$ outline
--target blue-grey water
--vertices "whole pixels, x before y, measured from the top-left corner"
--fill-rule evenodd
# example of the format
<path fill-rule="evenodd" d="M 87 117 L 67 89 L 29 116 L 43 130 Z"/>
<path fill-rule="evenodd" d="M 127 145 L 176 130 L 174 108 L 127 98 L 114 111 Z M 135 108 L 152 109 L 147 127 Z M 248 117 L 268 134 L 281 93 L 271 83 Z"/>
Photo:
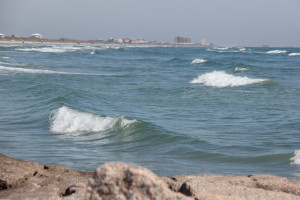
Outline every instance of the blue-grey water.
<path fill-rule="evenodd" d="M 206 47 L 142 47 L 71 45 L 0 45 L 0 152 L 9 156 L 44 163 L 55 163 L 69 168 L 92 171 L 98 166 L 108 161 L 119 161 L 132 162 L 145 166 L 159 175 L 169 176 L 181 174 L 194 174 L 205 173 L 245 175 L 254 174 L 270 174 L 300 179 L 300 48 L 253 48 L 248 47 L 232 48 Z"/>

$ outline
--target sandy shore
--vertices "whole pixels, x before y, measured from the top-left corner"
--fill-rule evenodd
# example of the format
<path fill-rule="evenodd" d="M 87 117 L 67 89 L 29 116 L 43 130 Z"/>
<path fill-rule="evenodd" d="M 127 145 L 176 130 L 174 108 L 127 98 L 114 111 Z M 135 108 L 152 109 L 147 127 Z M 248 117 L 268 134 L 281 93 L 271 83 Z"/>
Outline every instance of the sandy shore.
<path fill-rule="evenodd" d="M 145 168 L 131 163 L 115 162 L 107 163 L 96 169 L 96 172 L 86 172 L 67 169 L 61 166 L 50 164 L 41 165 L 35 162 L 31 162 L 13 158 L 0 154 L 0 199 L 80 199 L 93 200 L 99 199 L 107 200 L 120 199 L 124 200 L 135 199 L 152 200 L 156 199 L 199 200 L 257 200 L 261 199 L 268 200 L 300 200 L 300 179 L 289 179 L 282 177 L 267 175 L 255 175 L 243 176 L 202 174 L 192 175 L 181 175 L 173 177 L 159 177 L 149 170 Z"/>

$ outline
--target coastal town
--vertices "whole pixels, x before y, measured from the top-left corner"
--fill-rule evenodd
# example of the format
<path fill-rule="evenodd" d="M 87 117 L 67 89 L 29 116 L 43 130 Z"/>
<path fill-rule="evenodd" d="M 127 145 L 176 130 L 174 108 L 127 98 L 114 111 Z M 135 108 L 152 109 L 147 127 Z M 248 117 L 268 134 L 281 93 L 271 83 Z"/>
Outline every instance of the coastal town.
<path fill-rule="evenodd" d="M 0 42 L 3 43 L 59 43 L 82 44 L 87 44 L 85 43 L 92 44 L 121 44 L 144 45 L 174 45 L 197 46 L 214 46 L 214 44 L 213 43 L 209 43 L 205 40 L 207 39 L 202 39 L 197 43 L 193 43 L 191 38 L 179 36 L 175 36 L 172 41 L 163 42 L 161 41 L 148 41 L 144 39 L 140 39 L 128 38 L 129 37 L 115 39 L 113 38 L 104 39 L 88 40 L 82 40 L 65 38 L 55 39 L 51 39 L 43 37 L 43 35 L 38 33 L 31 34 L 30 36 L 22 36 L 18 34 L 13 34 L 9 36 L 7 36 L 4 34 L 0 33 Z"/>

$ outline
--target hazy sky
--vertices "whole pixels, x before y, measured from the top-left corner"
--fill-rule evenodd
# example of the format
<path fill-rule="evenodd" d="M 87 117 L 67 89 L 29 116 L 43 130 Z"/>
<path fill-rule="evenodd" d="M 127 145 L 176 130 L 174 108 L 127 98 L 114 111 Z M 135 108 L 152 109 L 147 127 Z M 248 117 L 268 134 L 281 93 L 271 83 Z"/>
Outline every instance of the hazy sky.
<path fill-rule="evenodd" d="M 34 33 L 39 33 L 48 38 L 58 39 L 64 37 L 78 39 L 100 39 L 129 37 L 139 39 L 166 41 L 172 41 L 174 36 L 178 35 L 192 38 L 193 42 L 198 43 L 203 37 L 209 42 L 227 45 L 232 44 L 250 46 L 269 44 L 275 46 L 300 46 L 300 0 L 146 0 L 24 0 L 0 0 L 0 32 L 6 35 L 17 34 L 27 37 Z"/>

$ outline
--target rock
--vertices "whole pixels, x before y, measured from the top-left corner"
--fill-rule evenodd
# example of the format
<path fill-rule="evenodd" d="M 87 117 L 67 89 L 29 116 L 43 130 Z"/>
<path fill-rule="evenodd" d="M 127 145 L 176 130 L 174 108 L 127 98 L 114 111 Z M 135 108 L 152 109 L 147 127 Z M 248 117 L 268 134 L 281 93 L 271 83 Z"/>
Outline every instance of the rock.
<path fill-rule="evenodd" d="M 208 200 L 257 200 L 261 199 L 266 200 L 279 200 L 283 199 L 288 200 L 299 200 L 300 198 L 299 189 L 300 191 L 300 180 L 298 179 L 293 180 L 282 177 L 273 176 L 267 175 L 254 175 L 247 177 L 242 176 L 222 175 L 183 175 L 177 176 L 168 179 L 164 178 L 163 180 L 175 191 L 178 191 L 188 196 L 194 197 L 195 199 Z"/>
<path fill-rule="evenodd" d="M 134 164 L 118 162 L 112 162 L 104 164 L 93 173 L 67 169 L 60 166 L 51 164 L 43 165 L 36 163 L 8 157 L 4 155 L 0 154 L 0 199 L 33 200 L 43 199 L 54 200 L 80 200 L 84 199 L 89 200 L 171 200 L 245 200 L 300 200 L 300 179 L 290 179 L 282 177 L 267 175 L 236 176 L 230 175 L 211 175 L 207 174 L 191 175 L 181 175 L 170 178 L 168 177 L 158 177 L 146 168 Z"/>
<path fill-rule="evenodd" d="M 84 199 L 88 179 L 92 176 L 92 172 L 82 172 L 74 170 L 69 170 L 57 165 L 41 165 L 37 163 L 25 161 L 8 157 L 4 155 L 0 154 L 0 199 L 49 199 Z"/>
<path fill-rule="evenodd" d="M 89 182 L 87 190 L 86 200 L 187 200 L 192 199 L 181 194 L 170 190 L 166 183 L 149 170 L 143 167 L 133 164 L 129 163 L 115 162 L 109 162 L 96 169 L 92 179 Z"/>

